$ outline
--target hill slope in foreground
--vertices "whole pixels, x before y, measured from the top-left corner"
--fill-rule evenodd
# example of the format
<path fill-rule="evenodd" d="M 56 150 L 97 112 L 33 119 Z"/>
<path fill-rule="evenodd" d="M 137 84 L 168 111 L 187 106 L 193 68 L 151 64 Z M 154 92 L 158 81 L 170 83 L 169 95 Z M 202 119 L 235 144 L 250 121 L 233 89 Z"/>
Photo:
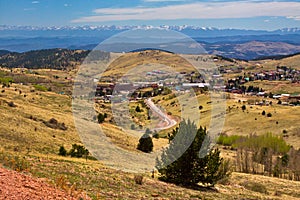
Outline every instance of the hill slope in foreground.
<path fill-rule="evenodd" d="M 17 192 L 19 188 L 24 189 L 31 194 L 49 194 L 42 190 L 47 187 L 55 199 L 59 195 L 66 195 L 62 197 L 79 199 L 81 195 L 86 193 L 91 199 L 300 199 L 300 182 L 256 175 L 238 173 L 234 172 L 228 180 L 218 184 L 213 189 L 201 188 L 195 190 L 165 183 L 157 180 L 157 176 L 151 179 L 150 172 L 140 173 L 144 178 L 142 184 L 136 184 L 135 179 L 135 174 L 112 169 L 93 159 L 74 158 L 59 156 L 57 154 L 60 146 L 64 146 L 68 151 L 74 143 L 81 144 L 80 139 L 76 132 L 71 109 L 71 98 L 66 95 L 62 95 L 51 92 L 39 91 L 31 85 L 13 84 L 8 88 L 2 88 L 0 95 L 0 119 L 1 123 L 0 136 L 0 163 L 4 166 L 26 173 L 28 176 L 0 168 L 0 199 L 5 199 L 9 191 Z M 117 142 L 121 146 L 133 151 L 139 138 L 120 137 L 121 132 L 112 124 L 104 123 L 103 127 L 110 131 L 112 142 Z M 115 71 L 111 70 L 106 73 L 110 75 Z M 43 182 L 36 179 L 41 177 Z M 36 195 L 30 199 L 37 199 Z M 46 198 L 51 199 L 51 195 Z M 240 111 L 242 115 L 246 114 Z M 83 196 L 84 199 L 89 199 Z"/>
<path fill-rule="evenodd" d="M 194 190 L 173 185 L 161 182 L 154 178 L 150 178 L 150 173 L 143 174 L 144 180 L 142 185 L 136 184 L 134 180 L 134 174 L 108 168 L 99 162 L 94 160 L 56 156 L 60 145 L 64 145 L 68 150 L 73 143 L 80 143 L 72 118 L 70 99 L 64 95 L 60 95 L 50 92 L 30 92 L 31 87 L 22 85 L 13 84 L 10 88 L 5 88 L 5 92 L 1 93 L 0 99 L 1 105 L 1 111 L 0 116 L 1 120 L 0 155 L 0 160 L 5 166 L 24 171 L 34 177 L 42 178 L 55 188 L 62 189 L 72 196 L 78 199 L 78 194 L 85 192 L 93 199 L 213 199 L 300 199 L 300 182 L 279 179 L 255 175 L 250 175 L 238 173 L 233 173 L 232 177 L 224 184 L 217 184 L 214 189 L 199 188 L 199 190 Z M 26 179 L 18 179 L 14 182 L 8 183 L 12 180 L 14 176 L 23 177 L 23 175 L 18 175 L 14 172 L 5 171 L 4 174 L 9 173 L 10 180 L 2 179 L 3 173 L 1 174 L 1 183 L 8 187 L 0 187 L 0 199 L 4 199 L 10 189 L 14 189 L 21 184 L 21 188 L 25 188 L 36 194 L 40 194 L 43 190 L 43 182 L 30 182 L 25 186 Z M 54 117 L 60 123 L 64 123 L 67 129 L 56 129 L 52 127 L 48 127 L 45 122 Z M 54 196 L 60 194 L 59 190 L 52 190 Z M 10 102 L 15 102 L 12 107 Z M 21 89 L 22 95 L 19 94 Z M 27 94 L 25 98 L 23 94 Z"/>

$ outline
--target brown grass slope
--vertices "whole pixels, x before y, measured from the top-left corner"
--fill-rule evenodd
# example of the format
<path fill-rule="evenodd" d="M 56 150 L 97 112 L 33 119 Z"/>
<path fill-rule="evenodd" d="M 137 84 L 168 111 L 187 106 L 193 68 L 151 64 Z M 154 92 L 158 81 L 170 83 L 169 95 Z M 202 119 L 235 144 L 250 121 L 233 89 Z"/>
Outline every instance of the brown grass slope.
<path fill-rule="evenodd" d="M 42 178 L 46 178 L 53 184 L 74 194 L 78 191 L 85 191 L 94 199 L 166 199 L 265 199 L 295 199 L 299 198 L 299 182 L 289 181 L 266 177 L 234 173 L 232 177 L 226 185 L 218 184 L 214 190 L 204 189 L 194 190 L 180 187 L 170 184 L 163 183 L 155 179 L 151 179 L 149 171 L 145 173 L 144 183 L 141 185 L 134 183 L 134 174 L 122 172 L 108 168 L 97 161 L 56 156 L 60 145 L 65 145 L 67 149 L 74 143 L 81 143 L 74 127 L 70 104 L 70 100 L 67 96 L 59 95 L 50 92 L 36 93 L 30 93 L 30 88 L 26 86 L 14 85 L 1 94 L 1 149 L 1 155 L 8 157 L 11 155 L 17 155 L 25 159 L 29 164 L 27 171 L 35 176 Z M 42 120 L 46 121 L 54 117 L 59 123 L 65 123 L 67 130 L 62 130 L 50 128 L 45 125 Z M 27 96 L 21 96 L 15 91 L 15 87 L 22 90 Z M 17 107 L 11 107 L 7 104 L 12 101 Z M 114 129 L 107 125 L 107 129 Z"/>

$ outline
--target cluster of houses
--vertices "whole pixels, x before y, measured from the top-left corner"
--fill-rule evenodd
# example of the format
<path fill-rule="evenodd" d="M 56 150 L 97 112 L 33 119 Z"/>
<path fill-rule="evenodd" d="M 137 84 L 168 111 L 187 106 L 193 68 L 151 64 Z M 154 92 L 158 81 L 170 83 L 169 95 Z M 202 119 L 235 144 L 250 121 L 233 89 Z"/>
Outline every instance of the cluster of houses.
<path fill-rule="evenodd" d="M 200 90 L 210 88 L 224 91 L 232 93 L 252 95 L 265 97 L 267 96 L 281 101 L 283 105 L 287 105 L 292 104 L 297 106 L 300 99 L 300 95 L 280 94 L 271 95 L 265 92 L 262 88 L 250 86 L 245 86 L 244 84 L 251 81 L 260 80 L 266 80 L 270 81 L 281 80 L 288 80 L 294 82 L 300 82 L 300 71 L 295 69 L 289 68 L 285 66 L 279 66 L 273 71 L 249 72 L 243 76 L 241 76 L 224 81 L 222 74 L 215 74 L 212 81 L 205 82 L 200 74 L 193 72 L 189 73 L 183 72 L 177 72 L 175 78 L 176 79 L 161 79 L 157 81 L 148 81 L 147 77 L 165 75 L 170 73 L 162 70 L 153 70 L 146 73 L 145 81 L 133 82 L 128 81 L 118 82 L 98 82 L 96 90 L 96 99 L 100 100 L 111 101 L 112 98 L 118 97 L 119 99 L 123 99 L 127 98 L 128 94 L 134 94 L 131 98 L 132 100 L 136 100 L 149 97 L 157 94 L 157 91 L 161 91 L 165 88 L 170 88 L 176 91 L 186 91 L 191 88 Z M 147 94 L 139 94 L 142 88 L 152 88 L 152 92 L 148 92 Z M 236 70 L 243 71 L 242 67 L 234 69 Z M 222 73 L 227 73 L 229 72 L 224 69 Z M 218 80 L 220 80 L 220 84 L 218 84 Z"/>
<path fill-rule="evenodd" d="M 95 99 L 98 100 L 103 100 L 108 102 L 112 100 L 113 97 L 114 101 L 118 98 L 122 101 L 122 100 L 127 98 L 128 94 L 131 94 L 130 100 L 139 100 L 145 98 L 151 97 L 161 93 L 160 91 L 164 90 L 164 88 L 171 88 L 177 91 L 185 91 L 191 88 L 198 89 L 209 87 L 209 83 L 182 83 L 168 82 L 164 83 L 161 81 L 157 82 L 143 82 L 121 83 L 98 83 L 96 88 Z M 144 92 L 139 92 L 140 90 L 145 88 L 152 88 L 152 91 Z"/>
<path fill-rule="evenodd" d="M 287 66 L 278 66 L 277 65 L 276 70 L 269 70 L 271 71 L 265 70 L 257 73 L 251 72 L 248 73 L 248 77 L 249 81 L 262 80 L 274 81 L 285 80 L 290 81 L 294 83 L 296 82 L 300 82 L 300 70 L 295 69 L 286 67 Z"/>
<path fill-rule="evenodd" d="M 278 95 L 273 95 L 274 100 L 275 99 L 278 99 L 280 102 L 280 104 L 285 105 L 296 106 L 300 106 L 300 95 L 292 94 L 276 94 Z"/>

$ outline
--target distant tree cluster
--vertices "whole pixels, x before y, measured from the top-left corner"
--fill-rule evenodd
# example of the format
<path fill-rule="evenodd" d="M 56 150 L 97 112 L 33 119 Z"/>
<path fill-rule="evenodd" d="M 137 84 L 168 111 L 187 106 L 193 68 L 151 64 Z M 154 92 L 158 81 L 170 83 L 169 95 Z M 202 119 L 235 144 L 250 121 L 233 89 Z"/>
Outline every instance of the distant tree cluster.
<path fill-rule="evenodd" d="M 73 67 L 74 63 L 80 63 L 86 58 L 90 51 L 83 51 L 85 50 L 80 51 L 64 49 L 46 49 L 44 50 L 38 50 L 21 53 L 12 52 L 4 55 L 0 56 L 0 64 L 5 67 L 12 68 L 20 68 L 22 67 L 30 69 L 50 68 L 51 69 L 65 69 L 68 67 Z"/>
<path fill-rule="evenodd" d="M 300 181 L 300 165 L 297 164 L 300 158 L 300 149 L 297 150 L 290 146 L 283 140 L 282 136 L 276 136 L 270 133 L 260 135 L 241 136 L 233 135 L 229 136 L 225 135 L 220 136 L 217 143 L 222 145 L 229 146 L 236 150 L 236 170 L 241 172 L 257 174 L 262 174 L 294 180 Z"/>

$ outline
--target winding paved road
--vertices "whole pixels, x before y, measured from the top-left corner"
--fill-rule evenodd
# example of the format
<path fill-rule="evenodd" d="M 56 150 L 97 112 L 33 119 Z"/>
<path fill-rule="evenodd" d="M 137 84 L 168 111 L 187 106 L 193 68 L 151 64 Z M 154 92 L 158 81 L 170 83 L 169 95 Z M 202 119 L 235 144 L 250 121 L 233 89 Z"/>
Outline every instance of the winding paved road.
<path fill-rule="evenodd" d="M 151 99 L 151 98 L 147 99 L 146 98 L 145 102 L 153 112 L 157 114 L 163 121 L 167 122 L 167 125 L 163 127 L 153 129 L 157 131 L 168 129 L 176 125 L 177 123 L 176 121 L 172 119 L 166 114 L 159 109 L 161 108 L 159 108 L 155 105 Z"/>

